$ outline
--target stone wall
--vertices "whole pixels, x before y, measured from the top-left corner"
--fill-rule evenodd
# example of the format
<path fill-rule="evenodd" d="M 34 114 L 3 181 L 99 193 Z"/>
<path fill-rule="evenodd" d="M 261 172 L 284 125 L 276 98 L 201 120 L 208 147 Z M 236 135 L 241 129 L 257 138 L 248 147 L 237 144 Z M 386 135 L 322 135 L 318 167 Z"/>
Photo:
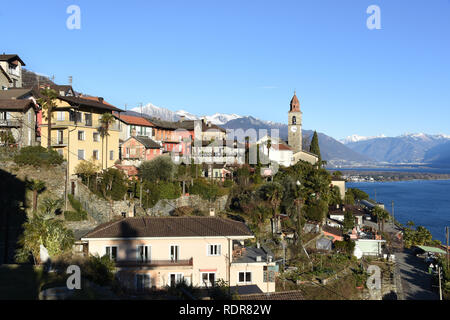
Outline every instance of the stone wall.
<path fill-rule="evenodd" d="M 74 197 L 80 202 L 82 206 L 88 213 L 90 217 L 98 223 L 104 223 L 109 221 L 117 216 L 122 216 L 123 211 L 128 215 L 133 209 L 133 204 L 128 201 L 109 201 L 102 198 L 98 196 L 93 193 L 78 179 L 73 181 L 75 184 Z"/>
<path fill-rule="evenodd" d="M 183 196 L 177 199 L 173 199 L 167 200 L 166 199 L 160 200 L 155 204 L 155 206 L 147 210 L 147 214 L 154 216 L 168 216 L 173 214 L 176 208 L 188 206 L 201 211 L 205 212 L 209 212 L 210 205 L 214 207 L 216 212 L 224 211 L 226 207 L 228 199 L 228 195 L 223 196 L 219 198 L 214 202 L 210 204 L 207 200 L 202 199 L 199 195 L 190 195 L 188 196 Z"/>

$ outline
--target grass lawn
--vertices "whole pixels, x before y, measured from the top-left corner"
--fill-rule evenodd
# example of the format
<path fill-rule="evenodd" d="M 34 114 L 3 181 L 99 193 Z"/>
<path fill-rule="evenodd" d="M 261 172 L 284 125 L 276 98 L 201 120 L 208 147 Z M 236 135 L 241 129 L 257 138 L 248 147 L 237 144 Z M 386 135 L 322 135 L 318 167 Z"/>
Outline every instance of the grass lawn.
<path fill-rule="evenodd" d="M 62 280 L 54 273 L 44 274 L 42 267 L 38 267 L 31 265 L 2 265 L 0 268 L 0 300 L 38 300 L 38 296 L 42 286 L 46 283 L 54 282 Z"/>

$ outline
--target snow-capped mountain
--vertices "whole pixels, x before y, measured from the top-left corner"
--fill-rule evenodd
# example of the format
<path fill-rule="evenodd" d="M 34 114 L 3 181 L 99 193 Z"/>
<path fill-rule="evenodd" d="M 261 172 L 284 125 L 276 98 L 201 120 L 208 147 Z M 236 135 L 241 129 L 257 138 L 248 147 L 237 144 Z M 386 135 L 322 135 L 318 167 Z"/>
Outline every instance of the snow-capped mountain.
<path fill-rule="evenodd" d="M 178 121 L 183 115 L 186 120 L 200 120 L 203 116 L 198 116 L 184 110 L 172 111 L 163 107 L 159 107 L 150 103 L 142 107 L 132 108 L 131 111 L 144 114 L 152 117 L 159 118 L 163 120 L 172 121 Z M 228 114 L 216 113 L 212 115 L 205 115 L 206 120 L 211 122 L 217 125 L 222 125 L 226 123 L 231 120 L 242 118 L 242 116 L 235 114 Z"/>
<path fill-rule="evenodd" d="M 443 134 L 432 135 L 423 133 L 408 133 L 395 137 L 379 137 L 367 139 L 353 139 L 356 141 L 350 141 L 346 142 L 346 145 L 353 150 L 357 152 L 380 162 L 397 163 L 427 163 L 434 159 L 437 159 L 437 155 L 433 155 L 432 157 L 428 155 L 431 149 L 435 150 L 436 154 L 438 153 L 436 150 L 440 150 L 439 146 L 446 143 L 450 142 L 450 136 Z"/>
<path fill-rule="evenodd" d="M 362 136 L 355 134 L 339 140 L 341 143 L 345 144 L 352 143 L 356 142 L 369 140 L 377 138 L 382 138 L 386 137 L 386 136 L 382 134 L 378 136 Z"/>

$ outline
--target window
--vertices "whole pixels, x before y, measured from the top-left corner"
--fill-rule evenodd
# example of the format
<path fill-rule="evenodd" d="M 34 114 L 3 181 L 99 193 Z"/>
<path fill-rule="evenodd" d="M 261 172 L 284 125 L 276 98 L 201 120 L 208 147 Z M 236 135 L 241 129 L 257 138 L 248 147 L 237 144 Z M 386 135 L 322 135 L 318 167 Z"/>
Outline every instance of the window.
<path fill-rule="evenodd" d="M 239 272 L 238 277 L 238 282 L 241 283 L 251 283 L 251 272 Z"/>
<path fill-rule="evenodd" d="M 151 278 L 149 274 L 137 274 L 136 277 L 136 288 L 138 292 L 141 292 L 147 290 L 151 288 Z"/>
<path fill-rule="evenodd" d="M 177 245 L 171 245 L 170 248 L 170 257 L 171 261 L 175 262 L 178 261 L 179 257 L 179 246 Z"/>
<path fill-rule="evenodd" d="M 184 279 L 184 275 L 181 273 L 170 273 L 169 276 L 169 281 L 168 285 L 170 286 L 174 286 L 179 283 L 183 282 Z"/>
<path fill-rule="evenodd" d="M 100 135 L 99 134 L 98 132 L 94 132 L 93 135 L 93 140 L 94 142 L 98 142 L 99 140 Z"/>
<path fill-rule="evenodd" d="M 78 131 L 78 139 L 79 141 L 83 141 L 85 140 L 85 136 L 84 131 Z"/>
<path fill-rule="evenodd" d="M 214 245 L 208 245 L 208 256 L 220 256 L 221 254 L 221 245 L 216 244 Z"/>
<path fill-rule="evenodd" d="M 92 126 L 92 114 L 85 114 L 85 125 L 88 126 Z"/>
<path fill-rule="evenodd" d="M 205 273 L 201 273 L 202 284 L 206 287 L 214 286 L 216 281 L 216 277 L 215 273 L 207 272 Z"/>
<path fill-rule="evenodd" d="M 105 249 L 105 253 L 111 260 L 116 261 L 117 261 L 117 246 L 107 246 Z"/>
<path fill-rule="evenodd" d="M 58 130 L 57 133 L 57 144 L 60 145 L 64 144 L 64 131 L 62 130 Z"/>
<path fill-rule="evenodd" d="M 84 150 L 80 149 L 78 151 L 78 160 L 85 160 L 85 155 Z"/>
<path fill-rule="evenodd" d="M 64 113 L 65 112 L 59 111 L 57 113 L 57 121 L 63 121 L 65 120 Z"/>
<path fill-rule="evenodd" d="M 78 123 L 82 121 L 82 113 L 80 112 L 76 112 L 71 110 L 69 113 L 69 119 L 70 121 L 74 121 Z"/>
<path fill-rule="evenodd" d="M 292 119 L 292 124 L 295 125 L 296 125 L 296 116 L 293 116 Z"/>
<path fill-rule="evenodd" d="M 93 159 L 95 160 L 99 160 L 99 155 L 98 150 L 93 150 Z"/>
<path fill-rule="evenodd" d="M 137 248 L 137 261 L 141 262 L 145 262 L 150 261 L 151 253 L 150 246 L 138 245 Z"/>
<path fill-rule="evenodd" d="M 275 272 L 274 270 L 270 270 L 267 266 L 264 266 L 263 282 L 275 282 Z"/>
<path fill-rule="evenodd" d="M 114 160 L 114 151 L 110 151 L 110 160 Z"/>

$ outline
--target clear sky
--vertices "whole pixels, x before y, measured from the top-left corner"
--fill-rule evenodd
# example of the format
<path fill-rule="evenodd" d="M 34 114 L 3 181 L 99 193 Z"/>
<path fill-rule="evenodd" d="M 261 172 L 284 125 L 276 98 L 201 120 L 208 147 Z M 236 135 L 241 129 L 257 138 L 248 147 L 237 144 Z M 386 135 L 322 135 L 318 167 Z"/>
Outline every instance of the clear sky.
<path fill-rule="evenodd" d="M 100 96 L 119 107 L 150 103 L 173 110 L 183 109 L 195 114 L 233 113 L 286 123 L 290 99 L 296 89 L 303 113 L 305 129 L 315 129 L 339 139 L 352 134 L 369 135 L 385 134 L 391 136 L 410 132 L 441 133 L 450 134 L 450 0 L 354 0 L 264 1 L 260 0 L 106 1 L 57 0 L 51 1 L 25 1 L 17 0 L 0 7 L 0 52 L 18 53 L 31 71 L 55 77 L 56 83 L 67 84 L 69 75 L 73 76 L 75 91 Z M 81 30 L 70 30 L 66 27 L 67 7 L 74 4 L 81 8 Z M 381 10 L 381 30 L 369 30 L 366 25 L 368 5 L 377 4 Z"/>

